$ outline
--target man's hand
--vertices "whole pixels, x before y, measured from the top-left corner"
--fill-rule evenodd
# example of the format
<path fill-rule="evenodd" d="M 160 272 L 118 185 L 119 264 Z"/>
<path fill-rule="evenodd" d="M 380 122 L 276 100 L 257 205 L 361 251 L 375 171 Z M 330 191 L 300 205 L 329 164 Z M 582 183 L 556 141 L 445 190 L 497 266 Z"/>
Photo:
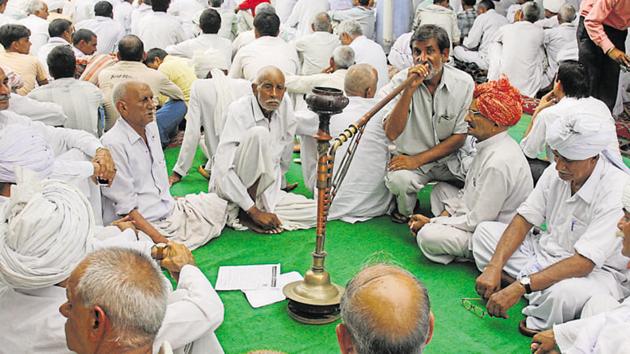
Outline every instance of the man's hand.
<path fill-rule="evenodd" d="M 501 280 L 501 269 L 490 264 L 488 264 L 480 276 L 476 280 L 476 291 L 479 295 L 485 299 L 489 299 L 492 294 L 500 290 Z"/>
<path fill-rule="evenodd" d="M 132 219 L 129 215 L 127 215 L 122 218 L 114 221 L 113 220 L 112 225 L 117 227 L 122 231 L 129 229 L 133 230 L 136 235 L 137 235 L 137 230 L 134 223 Z"/>
<path fill-rule="evenodd" d="M 408 71 L 408 78 L 414 76 L 415 78 L 411 83 L 408 89 L 414 91 L 422 84 L 426 77 L 430 74 L 430 70 L 428 65 L 423 64 L 419 64 L 411 67 Z"/>
<path fill-rule="evenodd" d="M 274 213 L 270 213 L 262 211 L 254 206 L 247 211 L 248 216 L 249 215 L 253 222 L 261 227 L 268 233 L 279 233 L 283 230 L 281 229 L 282 223 Z"/>
<path fill-rule="evenodd" d="M 622 51 L 616 48 L 614 48 L 608 52 L 607 55 L 618 64 L 628 67 L 630 67 L 630 56 L 626 55 L 625 52 Z"/>
<path fill-rule="evenodd" d="M 92 160 L 92 163 L 98 165 L 98 171 L 95 167 L 95 172 L 93 177 L 102 179 L 107 180 L 110 187 L 115 177 L 116 171 L 115 164 L 110 153 L 108 149 L 104 148 L 100 148 L 96 150 L 96 154 Z"/>
<path fill-rule="evenodd" d="M 531 348 L 531 352 L 535 354 L 558 353 L 560 352 L 557 346 L 553 330 L 549 329 L 550 330 L 543 331 L 535 335 L 532 340 Z"/>
<path fill-rule="evenodd" d="M 420 168 L 422 165 L 415 156 L 400 155 L 396 155 L 389 161 L 388 168 L 389 171 L 404 170 L 414 170 Z"/>
<path fill-rule="evenodd" d="M 507 311 L 518 302 L 521 297 L 526 293 L 525 289 L 520 282 L 514 282 L 503 290 L 493 293 L 490 297 L 486 305 L 489 314 L 494 317 L 508 318 Z"/>
<path fill-rule="evenodd" d="M 430 218 L 427 217 L 421 214 L 415 214 L 413 215 L 412 215 L 408 223 L 409 228 L 411 232 L 414 236 L 417 235 L 418 231 L 425 225 L 430 222 Z"/>
<path fill-rule="evenodd" d="M 171 186 L 175 184 L 180 182 L 182 178 L 178 173 L 173 171 L 169 178 L 168 177 L 169 186 Z"/>
<path fill-rule="evenodd" d="M 549 107 L 556 104 L 558 101 L 556 97 L 553 92 L 554 91 L 550 91 L 550 92 L 544 95 L 541 99 L 537 108 L 539 111 Z"/>
<path fill-rule="evenodd" d="M 335 69 L 332 65 L 329 65 L 329 66 L 323 69 L 322 69 L 321 73 L 328 74 L 334 73 Z"/>
<path fill-rule="evenodd" d="M 179 280 L 179 274 L 182 268 L 186 265 L 195 265 L 194 257 L 192 256 L 191 252 L 185 245 L 177 243 L 170 241 L 165 251 L 165 256 L 160 263 L 163 268 L 167 269 L 173 278 L 177 281 Z"/>

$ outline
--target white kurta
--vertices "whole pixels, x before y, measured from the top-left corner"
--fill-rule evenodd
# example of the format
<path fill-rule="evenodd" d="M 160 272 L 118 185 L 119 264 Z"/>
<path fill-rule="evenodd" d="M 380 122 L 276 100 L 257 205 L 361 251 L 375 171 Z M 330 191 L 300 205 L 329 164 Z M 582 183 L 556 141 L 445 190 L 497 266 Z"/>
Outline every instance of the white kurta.
<path fill-rule="evenodd" d="M 589 259 L 594 265 L 593 271 L 585 277 L 565 279 L 546 289 L 526 295 L 529 305 L 522 310 L 527 317 L 527 328 L 546 329 L 553 325 L 577 318 L 586 302 L 595 294 L 608 294 L 619 300 L 623 296 L 622 282 L 626 280 L 625 269 L 628 263 L 627 258 L 620 256 L 621 240 L 615 236 L 618 221 L 623 215 L 621 198 L 628 176 L 600 155 L 594 170 L 582 187 L 572 196 L 569 182 L 561 180 L 554 166 L 547 168 L 539 180 L 534 190 L 523 204 L 518 208 L 517 213 L 533 225 L 539 227 L 545 222 L 547 230 L 537 235 L 529 234 L 523 243 L 514 253 L 503 268 L 506 273 L 515 278 L 536 273 L 576 254 Z M 483 270 L 488 263 L 507 224 L 487 222 L 479 224 L 473 236 L 473 253 L 478 269 Z"/>
<path fill-rule="evenodd" d="M 396 40 L 392 46 L 390 51 L 388 57 L 390 64 L 400 71 L 412 66 L 413 66 L 413 57 L 411 52 L 410 43 L 413 32 L 410 32 L 403 34 Z"/>
<path fill-rule="evenodd" d="M 546 80 L 550 83 L 552 82 L 558 70 L 560 60 L 573 59 L 578 59 L 578 46 L 576 33 L 577 27 L 571 23 L 564 23 L 556 27 L 544 30 L 544 45 L 547 56 L 547 60 L 549 65 L 545 72 Z"/>
<path fill-rule="evenodd" d="M 39 51 L 36 53 L 39 60 L 44 67 L 48 76 L 50 81 L 50 76 L 48 72 L 47 58 L 49 53 L 56 47 L 62 45 L 66 45 L 70 46 L 71 44 L 64 39 L 60 37 L 51 37 L 47 43 L 40 47 Z"/>
<path fill-rule="evenodd" d="M 330 74 L 326 74 L 322 73 L 313 75 L 301 76 L 293 75 L 295 76 L 286 76 L 285 85 L 289 93 L 297 95 L 295 102 L 295 110 L 306 110 L 307 106 L 304 98 L 304 94 L 308 94 L 312 92 L 312 89 L 318 86 L 335 88 L 344 91 L 344 83 L 347 71 L 346 69 L 340 69 Z"/>
<path fill-rule="evenodd" d="M 139 31 L 139 27 L 140 20 L 150 13 L 153 13 L 152 7 L 144 3 L 133 9 L 131 16 L 131 34 L 138 35 Z"/>
<path fill-rule="evenodd" d="M 143 41 L 145 50 L 149 50 L 153 48 L 167 48 L 168 46 L 177 44 L 187 39 L 181 23 L 178 18 L 175 17 L 163 12 L 152 12 L 142 17 L 142 18 L 138 24 L 138 36 Z"/>
<path fill-rule="evenodd" d="M 275 66 L 286 74 L 297 74 L 299 70 L 299 60 L 295 48 L 278 37 L 264 36 L 255 40 L 238 51 L 234 59 L 230 68 L 229 75 L 232 78 L 244 78 L 250 81 L 254 81 L 259 70 L 266 66 Z"/>
<path fill-rule="evenodd" d="M 354 20 L 361 26 L 363 33 L 369 39 L 375 40 L 375 33 L 376 13 L 374 8 L 365 7 L 360 5 L 344 10 L 330 11 L 329 13 L 333 21 L 340 22 L 347 20 Z"/>
<path fill-rule="evenodd" d="M 294 43 L 301 63 L 300 75 L 309 75 L 321 73 L 323 69 L 329 66 L 329 62 L 335 48 L 341 45 L 338 36 L 327 32 L 317 31 L 297 39 Z"/>
<path fill-rule="evenodd" d="M 418 8 L 415 15 L 413 26 L 412 28 L 417 28 L 421 25 L 431 24 L 436 25 L 444 29 L 447 33 L 452 44 L 460 42 L 460 31 L 458 25 L 456 13 L 452 10 L 436 4 L 431 4 L 424 8 Z"/>
<path fill-rule="evenodd" d="M 79 22 L 75 26 L 77 30 L 82 29 L 89 29 L 97 35 L 97 49 L 96 53 L 101 54 L 109 54 L 118 51 L 118 43 L 125 34 L 125 29 L 120 23 L 108 17 L 96 16 L 95 18 Z M 145 50 L 151 49 L 153 47 L 150 47 Z"/>
<path fill-rule="evenodd" d="M 125 1 L 123 1 L 115 5 L 113 12 L 114 12 L 114 20 L 118 22 L 124 29 L 126 35 L 131 33 L 131 21 L 133 10 L 133 8 L 131 4 Z"/>
<path fill-rule="evenodd" d="M 0 304 L 3 310 L 0 314 L 0 329 L 3 334 L 3 351 L 14 353 L 72 353 L 67 349 L 64 328 L 66 320 L 59 312 L 59 307 L 66 302 L 65 288 L 52 286 L 35 290 L 16 290 L 4 288 L 0 290 Z M 182 354 L 184 345 L 193 342 L 193 353 L 223 353 L 214 332 L 223 321 L 224 307 L 215 290 L 200 270 L 193 266 L 187 265 L 182 268 L 177 288 L 169 294 L 166 315 L 156 338 L 153 350 L 156 354 L 160 343 L 167 341 Z M 197 341 L 210 344 L 202 348 L 197 346 Z"/>
<path fill-rule="evenodd" d="M 298 0 L 293 9 L 285 24 L 290 27 L 297 27 L 296 38 L 299 38 L 305 35 L 313 32 L 311 26 L 316 15 L 322 12 L 325 12 L 329 10 L 329 5 L 328 0 Z"/>
<path fill-rule="evenodd" d="M 503 16 L 499 14 L 494 10 L 490 10 L 477 16 L 468 34 L 464 39 L 461 46 L 454 48 L 454 57 L 465 62 L 474 62 L 482 69 L 488 69 L 488 54 L 491 44 L 495 42 L 500 28 L 508 23 L 507 19 Z"/>
<path fill-rule="evenodd" d="M 297 1 L 298 0 L 274 0 L 276 1 L 272 1 L 273 5 L 276 10 L 276 13 L 280 19 L 281 23 L 285 23 L 292 12 L 295 5 L 296 5 Z"/>
<path fill-rule="evenodd" d="M 379 89 L 386 85 L 389 81 L 389 77 L 387 67 L 387 59 L 382 47 L 380 45 L 364 36 L 356 37 L 349 46 L 355 51 L 355 64 L 362 64 L 364 63 L 372 65 L 378 72 L 378 80 L 377 89 Z"/>
<path fill-rule="evenodd" d="M 21 96 L 16 94 L 12 94 L 9 101 L 10 102 L 9 111 L 28 118 L 33 121 L 37 121 L 50 126 L 64 126 L 68 120 L 68 119 L 61 106 L 55 103 L 45 102 L 41 102 L 27 96 Z"/>
<path fill-rule="evenodd" d="M 213 49 L 217 51 L 225 57 L 226 63 L 230 64 L 232 56 L 231 53 L 231 42 L 228 40 L 216 34 L 202 34 L 197 37 L 186 40 L 178 44 L 169 46 L 164 50 L 170 54 L 190 59 L 192 59 L 195 54 L 201 54 L 210 49 Z"/>
<path fill-rule="evenodd" d="M 533 183 L 529 165 L 518 145 L 507 133 L 503 132 L 476 144 L 477 154 L 473 159 L 467 174 L 464 187 L 457 196 L 443 200 L 436 200 L 432 194 L 431 205 L 434 212 L 441 213 L 443 209 L 449 212 L 450 217 L 439 216 L 434 218 L 418 232 L 417 241 L 424 254 L 433 261 L 446 264 L 458 257 L 470 257 L 470 240 L 477 225 L 484 221 L 495 221 L 509 223 L 516 213 L 516 210 L 532 191 Z M 449 250 L 448 245 L 461 240 L 458 250 Z"/>

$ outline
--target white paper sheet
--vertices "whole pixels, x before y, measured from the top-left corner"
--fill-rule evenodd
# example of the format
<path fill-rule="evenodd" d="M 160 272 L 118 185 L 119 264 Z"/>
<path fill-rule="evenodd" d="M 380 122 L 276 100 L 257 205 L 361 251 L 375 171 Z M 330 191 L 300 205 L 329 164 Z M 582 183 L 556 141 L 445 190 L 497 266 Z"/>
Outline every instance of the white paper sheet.
<path fill-rule="evenodd" d="M 278 288 L 278 277 L 280 274 L 280 264 L 268 264 L 266 265 L 229 266 L 224 266 L 220 267 L 215 288 L 217 291 L 236 290 L 253 290 L 261 288 Z"/>
<path fill-rule="evenodd" d="M 282 292 L 282 288 L 289 283 L 301 280 L 304 278 L 297 272 L 288 272 L 290 273 L 281 274 L 278 279 L 278 288 L 263 288 L 255 290 L 243 290 L 252 308 L 256 308 L 282 301 L 286 298 Z"/>

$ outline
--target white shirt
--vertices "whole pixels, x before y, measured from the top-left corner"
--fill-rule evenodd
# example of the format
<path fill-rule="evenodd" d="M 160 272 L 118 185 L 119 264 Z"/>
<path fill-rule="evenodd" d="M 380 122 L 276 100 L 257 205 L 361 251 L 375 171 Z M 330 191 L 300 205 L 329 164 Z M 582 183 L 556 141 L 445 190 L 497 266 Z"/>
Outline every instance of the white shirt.
<path fill-rule="evenodd" d="M 521 21 L 507 25 L 501 28 L 497 37 L 497 41 L 503 44 L 502 49 L 500 63 L 500 74 L 505 74 L 508 78 L 511 84 L 519 90 L 524 96 L 534 97 L 541 87 L 542 83 L 544 68 L 544 49 L 543 45 L 544 37 L 544 33 L 543 29 L 527 21 Z"/>
<path fill-rule="evenodd" d="M 547 18 L 541 19 L 535 22 L 534 24 L 545 29 L 552 28 L 559 26 L 559 21 L 557 16 L 558 15 Z"/>
<path fill-rule="evenodd" d="M 138 37 L 140 37 L 144 44 L 145 50 L 149 50 L 153 48 L 161 48 L 163 49 L 171 45 L 177 44 L 187 39 L 183 30 L 181 22 L 175 17 L 163 12 L 153 12 L 143 17 L 138 25 Z"/>
<path fill-rule="evenodd" d="M 375 29 L 376 17 L 375 10 L 376 9 L 362 6 L 354 6 L 350 8 L 343 10 L 330 11 L 330 16 L 333 21 L 340 22 L 347 20 L 354 20 L 360 25 L 365 36 L 373 40 L 375 39 Z"/>
<path fill-rule="evenodd" d="M 342 10 L 351 8 L 353 5 L 352 0 L 327 0 L 329 1 L 330 9 L 333 10 Z"/>
<path fill-rule="evenodd" d="M 133 7 L 130 3 L 126 1 L 122 1 L 114 7 L 114 20 L 118 22 L 122 26 L 125 31 L 125 34 L 131 34 L 131 20 L 133 11 Z"/>
<path fill-rule="evenodd" d="M 49 39 L 48 28 L 48 22 L 45 20 L 32 14 L 17 22 L 22 25 L 28 28 L 31 32 L 29 39 L 32 44 L 31 48 L 29 53 L 36 56 L 40 48 L 47 43 Z"/>
<path fill-rule="evenodd" d="M 243 47 L 252 42 L 256 39 L 255 35 L 254 30 L 250 30 L 243 32 L 239 33 L 232 43 L 232 57 L 234 57 L 239 50 Z"/>
<path fill-rule="evenodd" d="M 286 25 L 290 27 L 296 27 L 296 38 L 300 38 L 302 36 L 313 32 L 311 26 L 316 15 L 322 12 L 325 12 L 329 10 L 329 5 L 328 0 L 298 0 L 297 4 L 295 5 L 291 14 L 286 21 Z"/>
<path fill-rule="evenodd" d="M 546 51 L 549 67 L 547 71 L 551 73 L 549 78 L 552 79 L 558 71 L 559 61 L 568 59 L 564 57 L 559 57 L 560 52 L 565 56 L 570 55 L 571 57 L 578 58 L 578 46 L 576 33 L 577 27 L 571 23 L 563 23 L 556 27 L 544 30 L 544 46 Z"/>
<path fill-rule="evenodd" d="M 167 171 L 156 122 L 149 123 L 145 128 L 147 143 L 133 129 L 124 119 L 120 118 L 110 130 L 103 135 L 102 142 L 110 151 L 113 158 L 116 162 L 117 174 L 110 188 L 102 188 L 104 220 L 112 220 L 122 215 L 126 215 L 136 208 L 144 218 L 151 222 L 160 220 L 170 216 L 175 206 L 175 202 L 169 191 Z"/>
<path fill-rule="evenodd" d="M 234 35 L 233 28 L 236 24 L 236 16 L 233 9 L 229 9 L 217 8 L 209 7 L 215 10 L 220 14 L 221 20 L 221 26 L 219 30 L 218 35 L 222 37 L 231 41 L 234 40 Z"/>
<path fill-rule="evenodd" d="M 339 69 L 330 74 L 324 73 L 304 76 L 290 75 L 286 76 L 285 85 L 289 93 L 296 94 L 295 101 L 295 110 L 306 110 L 307 106 L 303 96 L 305 94 L 311 93 L 312 89 L 318 86 L 329 87 L 338 89 L 344 92 L 344 86 L 347 69 Z"/>
<path fill-rule="evenodd" d="M 60 37 L 53 37 L 48 39 L 47 43 L 40 47 L 39 51 L 37 52 L 37 56 L 39 60 L 42 64 L 50 78 L 48 71 L 47 58 L 49 53 L 57 46 L 66 45 L 70 46 L 71 44 L 64 39 Z"/>
<path fill-rule="evenodd" d="M 108 54 L 113 52 L 117 52 L 117 46 L 119 41 L 125 34 L 125 30 L 120 23 L 108 17 L 98 16 L 94 18 L 83 21 L 76 24 L 76 29 L 89 29 L 97 35 L 97 54 Z"/>
<path fill-rule="evenodd" d="M 509 23 L 514 23 L 515 21 L 515 16 L 517 11 L 522 9 L 522 5 L 520 4 L 513 4 L 508 7 L 506 17 L 507 18 Z"/>
<path fill-rule="evenodd" d="M 251 82 L 241 79 L 235 79 L 225 78 L 227 85 L 221 80 L 222 87 L 217 88 L 217 79 L 209 79 L 197 80 L 192 84 L 191 89 L 190 100 L 186 117 L 186 127 L 184 137 L 178 158 L 173 170 L 182 176 L 186 176 L 192 164 L 194 156 L 197 150 L 201 133 L 201 127 L 204 127 L 204 142 L 212 158 L 217 150 L 223 125 L 217 126 L 215 117 L 216 107 L 221 98 L 233 97 L 236 99 L 252 94 Z M 223 104 L 227 103 L 223 116 L 218 119 L 225 124 L 227 109 L 231 102 L 225 101 Z M 229 89 L 229 94 L 225 92 Z"/>
<path fill-rule="evenodd" d="M 62 107 L 55 103 L 45 102 L 41 102 L 27 96 L 23 96 L 15 94 L 11 94 L 9 102 L 10 102 L 8 110 L 20 115 L 28 118 L 33 121 L 37 121 L 50 126 L 64 126 L 68 120 L 68 118 L 62 109 Z"/>
<path fill-rule="evenodd" d="M 360 64 L 364 63 L 372 65 L 378 71 L 378 81 L 377 88 L 380 89 L 389 81 L 387 66 L 387 59 L 382 47 L 380 45 L 364 36 L 358 36 L 348 45 L 355 51 L 355 63 Z"/>
<path fill-rule="evenodd" d="M 621 247 L 621 239 L 615 236 L 618 221 L 623 215 L 621 198 L 628 176 L 610 163 L 607 159 L 600 155 L 593 172 L 576 194 L 571 195 L 570 182 L 561 180 L 554 166 L 548 167 L 538 181 L 533 191 L 524 203 L 516 211 L 533 225 L 540 226 L 545 222 L 548 229 L 536 237 L 539 241 L 534 244 L 534 252 L 536 256 L 531 265 L 524 269 L 524 274 L 535 272 L 578 253 L 592 261 L 597 269 L 607 264 L 618 270 L 620 265 L 607 261 L 620 257 Z M 626 268 L 627 258 L 625 262 L 621 267 Z"/>
<path fill-rule="evenodd" d="M 78 129 L 91 133 L 96 136 L 98 135 L 98 109 L 104 102 L 102 93 L 97 87 L 89 82 L 77 80 L 73 78 L 62 78 L 52 81 L 48 84 L 37 88 L 30 92 L 28 96 L 42 102 L 52 102 L 60 105 L 68 118 L 63 126 L 67 128 Z"/>
<path fill-rule="evenodd" d="M 67 348 L 64 327 L 67 320 L 59 312 L 59 307 L 66 302 L 65 288 L 52 286 L 46 288 L 31 290 L 16 290 L 4 288 L 0 291 L 0 303 L 3 309 L 0 313 L 0 328 L 3 334 L 3 351 L 14 353 L 33 353 L 37 352 L 51 354 L 64 353 L 73 353 Z M 185 344 L 193 342 L 201 336 L 216 330 L 223 321 L 224 315 L 224 306 L 209 281 L 196 266 L 187 265 L 182 268 L 177 288 L 169 294 L 165 317 L 155 340 L 153 350 L 156 354 L 162 341 L 167 341 L 175 348 L 182 348 Z M 215 341 L 210 348 L 205 348 L 207 353 L 222 353 L 221 348 L 215 337 Z"/>
<path fill-rule="evenodd" d="M 225 58 L 227 64 L 231 63 L 231 42 L 228 40 L 216 34 L 202 34 L 197 37 L 186 40 L 178 44 L 170 46 L 164 49 L 170 54 L 190 59 L 192 59 L 195 53 L 201 54 L 209 49 L 214 49 L 221 53 Z"/>
<path fill-rule="evenodd" d="M 530 133 L 521 140 L 520 145 L 525 155 L 532 159 L 537 157 L 545 150 L 547 159 L 551 161 L 554 159 L 551 151 L 546 144 L 546 130 L 554 121 L 571 112 L 577 112 L 590 113 L 594 120 L 600 117 L 607 117 L 610 123 L 614 124 L 614 120 L 608 108 L 603 102 L 598 99 L 591 97 L 577 99 L 570 97 L 564 97 L 558 103 L 539 112 L 535 119 Z M 615 131 L 611 133 L 609 146 L 610 150 L 619 154 L 619 145 Z"/>
<path fill-rule="evenodd" d="M 279 17 L 281 22 L 285 23 L 292 12 L 293 9 L 297 2 L 297 0 L 275 0 L 274 8 L 276 9 L 276 13 Z"/>
<path fill-rule="evenodd" d="M 302 63 L 301 69 L 300 71 L 302 75 L 310 75 L 320 73 L 325 68 L 329 66 L 329 62 L 335 48 L 341 45 L 338 36 L 327 32 L 318 31 L 299 38 L 295 41 L 295 47 Z"/>
<path fill-rule="evenodd" d="M 533 181 L 529 165 L 516 141 L 509 136 L 507 132 L 503 132 L 476 144 L 477 153 L 473 160 L 466 176 L 464 188 L 457 197 L 448 199 L 444 202 L 446 211 L 452 216 L 432 218 L 432 222 L 451 226 L 469 232 L 473 232 L 479 223 L 486 221 L 497 221 L 508 224 L 516 213 L 517 208 L 523 203 L 533 189 Z"/>
<path fill-rule="evenodd" d="M 419 7 L 415 14 L 414 23 L 412 28 L 416 28 L 421 25 L 432 24 L 443 28 L 447 33 L 452 43 L 458 43 L 460 40 L 460 30 L 458 26 L 457 17 L 456 13 L 449 8 L 434 4 L 430 4 L 429 6 L 422 8 Z"/>
<path fill-rule="evenodd" d="M 250 81 L 254 81 L 259 70 L 264 67 L 271 65 L 276 66 L 286 74 L 297 74 L 299 69 L 299 60 L 295 48 L 278 37 L 264 36 L 255 40 L 251 43 L 240 49 L 235 56 L 229 71 L 229 76 L 233 78 L 244 78 Z"/>
<path fill-rule="evenodd" d="M 402 34 L 395 42 L 391 48 L 388 58 L 390 64 L 400 71 L 407 68 L 413 66 L 413 58 L 410 46 L 410 42 L 413 32 L 407 32 L 409 33 Z"/>
<path fill-rule="evenodd" d="M 170 3 L 167 13 L 178 18 L 185 33 L 186 38 L 191 38 L 198 33 L 199 29 L 195 24 L 197 22 L 202 11 L 208 8 L 208 1 L 192 0 L 176 0 Z"/>
<path fill-rule="evenodd" d="M 241 209 L 247 210 L 256 204 L 250 197 L 245 187 L 235 171 L 234 160 L 237 148 L 245 132 L 252 127 L 259 126 L 269 129 L 271 140 L 274 144 L 271 148 L 276 176 L 275 183 L 264 191 L 260 199 L 264 205 L 264 209 L 268 212 L 274 211 L 281 185 L 281 162 L 283 153 L 287 147 L 292 144 L 297 128 L 297 124 L 292 107 L 292 103 L 286 93 L 279 108 L 272 113 L 271 119 L 265 118 L 255 96 L 245 96 L 234 102 L 229 106 L 226 122 L 219 143 L 211 176 L 210 186 L 211 190 L 217 187 L 227 196 L 229 201 L 237 204 Z"/>
<path fill-rule="evenodd" d="M 483 57 L 487 57 L 489 46 L 490 44 L 496 41 L 499 28 L 500 28 L 508 23 L 507 19 L 503 16 L 499 14 L 494 10 L 491 9 L 484 13 L 477 16 L 467 36 L 462 43 L 465 47 L 472 50 L 477 49 Z"/>
<path fill-rule="evenodd" d="M 82 21 L 94 18 L 94 6 L 97 1 L 91 0 L 76 0 L 75 3 L 74 19 L 73 23 L 78 23 Z"/>
<path fill-rule="evenodd" d="M 142 3 L 138 7 L 133 9 L 131 16 L 131 34 L 138 35 L 139 33 L 139 24 L 141 20 L 147 15 L 153 13 L 152 6 Z"/>

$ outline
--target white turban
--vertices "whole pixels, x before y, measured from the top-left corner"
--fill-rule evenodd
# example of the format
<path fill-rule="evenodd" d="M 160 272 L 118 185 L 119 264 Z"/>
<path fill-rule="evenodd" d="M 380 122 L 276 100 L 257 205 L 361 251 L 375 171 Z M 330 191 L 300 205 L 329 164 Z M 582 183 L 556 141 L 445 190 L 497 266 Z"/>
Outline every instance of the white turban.
<path fill-rule="evenodd" d="M 615 135 L 615 126 L 611 121 L 585 113 L 573 113 L 560 117 L 549 126 L 546 133 L 546 140 L 551 149 L 555 150 L 564 157 L 571 160 L 584 160 L 595 156 L 604 151 L 611 142 L 611 137 Z"/>
<path fill-rule="evenodd" d="M 211 48 L 203 52 L 195 52 L 192 59 L 193 65 L 197 78 L 205 79 L 208 73 L 212 69 L 216 69 L 229 70 L 230 64 L 225 54 L 215 49 Z"/>
<path fill-rule="evenodd" d="M 49 11 L 52 11 L 64 8 L 65 2 L 64 0 L 44 0 L 47 5 Z"/>
<path fill-rule="evenodd" d="M 630 211 L 630 178 L 626 183 L 624 187 L 622 198 L 622 200 L 623 208 L 629 211 Z"/>
<path fill-rule="evenodd" d="M 558 13 L 561 7 L 565 4 L 565 0 L 543 0 L 543 8 L 553 13 Z"/>
<path fill-rule="evenodd" d="M 27 125 L 15 124 L 7 126 L 1 130 L 0 139 L 0 182 L 16 183 L 15 169 L 18 165 L 36 173 L 41 178 L 47 178 L 52 172 L 54 160 L 54 154 L 53 150 L 41 134 Z"/>
<path fill-rule="evenodd" d="M 95 222 L 91 206 L 85 197 L 74 187 L 62 182 L 54 180 L 39 181 L 30 172 L 19 168 L 18 173 L 18 184 L 12 187 L 10 202 L 0 210 L 0 283 L 12 288 L 25 289 L 36 289 L 51 286 L 67 279 L 73 270 L 92 248 L 92 244 Z"/>

